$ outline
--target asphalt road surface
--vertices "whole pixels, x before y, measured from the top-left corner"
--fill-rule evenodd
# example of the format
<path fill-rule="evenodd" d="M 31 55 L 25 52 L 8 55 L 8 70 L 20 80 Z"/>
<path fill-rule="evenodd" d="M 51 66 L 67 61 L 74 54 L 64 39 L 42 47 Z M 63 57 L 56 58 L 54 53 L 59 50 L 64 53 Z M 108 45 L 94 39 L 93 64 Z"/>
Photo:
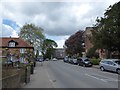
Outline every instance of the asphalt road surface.
<path fill-rule="evenodd" d="M 62 60 L 58 61 L 47 61 L 43 63 L 48 63 L 43 65 L 46 65 L 46 69 L 48 77 L 54 88 L 118 88 L 120 83 L 118 85 L 119 80 L 118 79 L 118 74 L 109 72 L 105 72 L 101 71 L 98 69 L 90 67 L 83 67 L 76 65 L 69 64 L 64 62 Z"/>

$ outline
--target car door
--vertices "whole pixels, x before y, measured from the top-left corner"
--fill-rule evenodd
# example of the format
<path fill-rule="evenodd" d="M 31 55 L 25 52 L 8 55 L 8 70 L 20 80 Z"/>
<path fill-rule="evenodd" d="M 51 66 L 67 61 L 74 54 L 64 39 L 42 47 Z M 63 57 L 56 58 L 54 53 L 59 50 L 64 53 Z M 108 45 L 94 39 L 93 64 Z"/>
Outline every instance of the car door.
<path fill-rule="evenodd" d="M 103 67 L 104 67 L 105 70 L 108 70 L 108 61 L 103 61 L 99 64 Z"/>
<path fill-rule="evenodd" d="M 115 63 L 112 61 L 110 62 L 109 63 L 109 70 L 112 71 L 116 71 L 116 67 L 117 67 Z"/>
<path fill-rule="evenodd" d="M 107 65 L 106 66 L 107 70 L 111 71 L 115 71 L 115 64 L 111 61 L 107 61 Z"/>

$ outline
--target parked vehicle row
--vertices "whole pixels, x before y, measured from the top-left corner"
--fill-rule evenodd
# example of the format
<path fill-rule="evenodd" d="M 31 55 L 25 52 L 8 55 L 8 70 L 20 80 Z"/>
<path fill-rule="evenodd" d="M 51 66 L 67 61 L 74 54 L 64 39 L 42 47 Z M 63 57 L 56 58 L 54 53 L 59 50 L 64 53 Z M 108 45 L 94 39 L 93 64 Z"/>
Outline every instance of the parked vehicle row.
<path fill-rule="evenodd" d="M 120 60 L 118 59 L 104 59 L 100 61 L 99 66 L 100 70 L 103 71 L 110 71 L 115 72 L 119 74 L 120 74 Z M 89 59 L 84 57 L 83 59 L 83 57 L 78 59 L 71 58 L 65 57 L 64 60 L 64 62 L 72 64 L 74 64 L 85 67 L 89 66 L 92 67 L 92 65 L 93 65 Z"/>
<path fill-rule="evenodd" d="M 86 66 L 90 66 L 91 68 L 92 64 L 91 61 L 87 58 L 80 58 L 78 59 L 65 57 L 64 60 L 64 62 L 73 64 L 86 67 Z"/>

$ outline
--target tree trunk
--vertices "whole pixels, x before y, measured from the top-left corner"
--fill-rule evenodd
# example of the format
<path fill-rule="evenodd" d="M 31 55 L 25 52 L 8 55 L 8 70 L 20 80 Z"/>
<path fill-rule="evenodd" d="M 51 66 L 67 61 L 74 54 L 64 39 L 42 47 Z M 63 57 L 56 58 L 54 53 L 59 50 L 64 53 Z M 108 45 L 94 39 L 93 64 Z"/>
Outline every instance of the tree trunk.
<path fill-rule="evenodd" d="M 108 59 L 111 58 L 111 50 L 108 49 L 107 52 L 107 57 Z"/>

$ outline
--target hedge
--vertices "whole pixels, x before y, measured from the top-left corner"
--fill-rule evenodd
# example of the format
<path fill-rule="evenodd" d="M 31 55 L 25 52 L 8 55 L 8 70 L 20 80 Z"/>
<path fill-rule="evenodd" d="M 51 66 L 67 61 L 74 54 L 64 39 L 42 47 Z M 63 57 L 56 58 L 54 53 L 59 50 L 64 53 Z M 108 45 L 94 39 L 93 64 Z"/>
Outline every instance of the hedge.
<path fill-rule="evenodd" d="M 92 57 L 91 61 L 93 65 L 99 65 L 100 59 L 98 58 L 99 59 L 93 58 Z"/>

